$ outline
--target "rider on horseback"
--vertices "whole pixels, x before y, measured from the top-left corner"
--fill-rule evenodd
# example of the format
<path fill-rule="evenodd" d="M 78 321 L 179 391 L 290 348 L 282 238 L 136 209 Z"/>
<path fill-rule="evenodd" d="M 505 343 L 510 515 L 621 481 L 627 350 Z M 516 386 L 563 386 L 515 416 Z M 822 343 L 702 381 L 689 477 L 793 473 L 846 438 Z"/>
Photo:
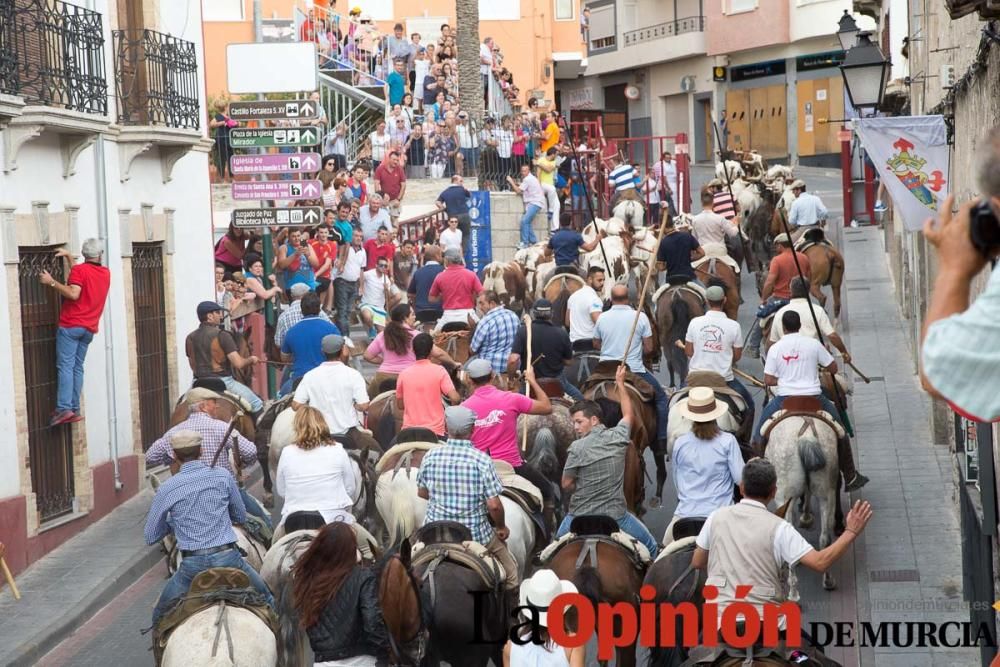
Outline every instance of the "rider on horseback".
<path fill-rule="evenodd" d="M 806 192 L 806 184 L 801 180 L 797 180 L 792 183 L 791 188 L 796 198 L 792 204 L 789 212 L 788 221 L 789 227 L 793 229 L 792 234 L 792 242 L 796 244 L 809 230 L 820 228 L 828 216 L 828 211 L 818 196 L 811 193 Z"/>
<path fill-rule="evenodd" d="M 668 276 L 683 276 L 687 278 L 689 283 L 693 283 L 701 287 L 705 287 L 697 278 L 691 263 L 703 257 L 705 253 L 698 241 L 692 234 L 678 230 L 674 226 L 673 221 L 668 218 L 664 228 L 664 235 L 657 251 L 657 270 L 666 272 Z"/>
<path fill-rule="evenodd" d="M 843 425 L 840 413 L 829 398 L 822 393 L 818 369 L 820 366 L 832 374 L 836 373 L 837 366 L 833 356 L 815 339 L 799 334 L 801 323 L 798 312 L 787 310 L 781 318 L 785 335 L 769 349 L 764 370 L 765 385 L 776 387 L 775 397 L 763 408 L 754 438 L 758 451 L 763 435 L 760 431 L 762 425 L 781 408 L 787 396 L 809 396 L 818 399 L 822 409 Z M 867 477 L 857 471 L 848 438 L 838 437 L 838 460 L 840 470 L 844 477 L 846 491 L 853 491 L 861 488 L 869 481 Z"/>
<path fill-rule="evenodd" d="M 840 351 L 845 363 L 849 363 L 852 359 L 842 339 L 834 328 L 824 308 L 810 301 L 810 285 L 799 277 L 795 277 L 790 282 L 791 301 L 776 312 L 770 329 L 769 340 L 772 344 L 778 341 L 785 333 L 781 322 L 784 312 L 793 311 L 799 313 L 801 325 L 799 333 L 805 336 L 818 339 L 812 315 L 808 314 L 811 309 L 820 327 L 820 332 L 834 347 Z"/>
<path fill-rule="evenodd" d="M 606 234 L 603 230 L 598 231 L 598 235 L 589 243 L 584 240 L 582 234 L 572 228 L 572 212 L 562 212 L 559 219 L 559 229 L 549 238 L 542 261 L 548 261 L 553 255 L 556 266 L 552 274 L 570 273 L 579 276 L 579 253 L 584 252 L 589 252 L 595 249 L 601 240 Z"/>
<path fill-rule="evenodd" d="M 622 418 L 614 428 L 606 428 L 602 422 L 603 412 L 597 402 L 585 400 L 576 403 L 570 408 L 575 432 L 581 437 L 569 446 L 561 483 L 564 492 L 572 494 L 568 512 L 559 526 L 557 538 L 569 532 L 574 516 L 605 515 L 615 520 L 620 528 L 644 544 L 653 559 L 659 550 L 659 545 L 646 526 L 635 516 L 627 511 L 624 489 L 625 460 L 630 441 L 631 424 L 635 421 L 630 393 L 625 388 L 626 369 L 624 363 L 617 368 L 615 380 L 621 402 Z"/>
<path fill-rule="evenodd" d="M 567 323 L 572 348 L 574 352 L 593 350 L 594 328 L 596 321 L 603 311 L 604 303 L 599 294 L 603 291 L 605 279 L 605 269 L 600 266 L 591 266 L 588 271 L 585 285 L 573 293 L 567 301 Z"/>
<path fill-rule="evenodd" d="M 524 370 L 530 362 L 538 378 L 560 383 L 563 391 L 575 400 L 583 400 L 583 395 L 578 388 L 571 384 L 566 375 L 566 365 L 571 363 L 573 356 L 568 334 L 563 327 L 554 325 L 551 319 L 552 313 L 552 304 L 546 299 L 540 299 L 533 304 L 534 320 L 531 324 L 532 344 L 532 353 L 536 359 L 528 359 L 526 326 L 522 325 L 518 328 L 508 361 L 508 375 L 512 378 L 517 370 Z"/>
<path fill-rule="evenodd" d="M 236 547 L 237 538 L 232 526 L 246 522 L 246 509 L 234 479 L 228 471 L 210 467 L 200 461 L 202 436 L 193 430 L 173 431 L 170 440 L 174 458 L 182 464 L 178 473 L 163 483 L 158 489 L 148 513 L 144 535 L 147 544 L 156 544 L 173 531 L 183 559 L 161 594 L 153 611 L 153 625 L 172 606 L 172 602 L 187 593 L 193 580 L 200 572 L 217 567 L 238 568 L 246 573 L 252 586 L 273 606 L 273 599 L 266 585 L 255 570 L 245 561 Z"/>
<path fill-rule="evenodd" d="M 791 297 L 790 286 L 791 279 L 798 276 L 795 258 L 804 276 L 810 275 L 810 265 L 807 255 L 793 250 L 788 234 L 782 233 L 773 239 L 779 253 L 770 262 L 768 273 L 760 294 L 762 300 L 757 312 L 758 322 L 751 327 L 751 333 L 746 352 L 748 356 L 755 358 L 760 357 L 760 345 L 763 335 L 762 325 L 766 317 L 787 304 Z"/>
<path fill-rule="evenodd" d="M 497 293 L 490 290 L 480 292 L 477 301 L 477 306 L 483 315 L 476 327 L 470 342 L 470 352 L 490 362 L 495 373 L 502 374 L 507 370 L 507 363 L 518 326 L 518 318 L 512 311 L 504 307 Z"/>
<path fill-rule="evenodd" d="M 689 371 L 712 371 L 722 376 L 730 388 L 738 392 L 744 400 L 747 410 L 752 412 L 754 408 L 753 399 L 746 387 L 733 374 L 733 365 L 741 359 L 743 338 L 740 323 L 728 318 L 723 311 L 726 301 L 725 293 L 722 287 L 716 285 L 706 289 L 706 301 L 709 308 L 705 315 L 692 319 L 688 327 L 685 339 L 685 353 L 690 358 Z"/>

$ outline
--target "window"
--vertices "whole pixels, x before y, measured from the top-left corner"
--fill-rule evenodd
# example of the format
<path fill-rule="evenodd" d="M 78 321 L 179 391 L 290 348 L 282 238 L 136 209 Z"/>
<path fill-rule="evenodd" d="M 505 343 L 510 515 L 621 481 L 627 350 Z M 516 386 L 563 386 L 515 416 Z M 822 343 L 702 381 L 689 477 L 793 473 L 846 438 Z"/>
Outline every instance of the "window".
<path fill-rule="evenodd" d="M 757 7 L 757 0 L 725 0 L 725 7 L 724 12 L 728 14 L 733 14 L 754 11 Z"/>
<path fill-rule="evenodd" d="M 555 5 L 554 10 L 554 16 L 556 21 L 571 20 L 574 18 L 573 7 L 573 0 L 554 0 Z"/>
<path fill-rule="evenodd" d="M 244 10 L 244 0 L 202 0 L 202 17 L 204 21 L 242 21 L 245 19 Z"/>
<path fill-rule="evenodd" d="M 515 21 L 521 19 L 520 10 L 520 0 L 479 0 L 479 17 L 480 21 L 491 20 L 504 20 Z"/>
<path fill-rule="evenodd" d="M 608 49 L 616 47 L 615 4 L 605 4 L 597 7 L 590 5 L 591 14 L 590 19 L 590 50 L 596 50 Z"/>

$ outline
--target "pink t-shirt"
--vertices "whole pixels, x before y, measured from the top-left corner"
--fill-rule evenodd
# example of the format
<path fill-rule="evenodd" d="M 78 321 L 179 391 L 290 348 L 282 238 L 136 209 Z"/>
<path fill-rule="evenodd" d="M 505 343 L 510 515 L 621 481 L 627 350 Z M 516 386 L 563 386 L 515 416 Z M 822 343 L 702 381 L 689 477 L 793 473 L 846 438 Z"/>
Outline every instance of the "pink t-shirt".
<path fill-rule="evenodd" d="M 385 345 L 384 336 L 384 332 L 380 332 L 366 349 L 373 355 L 381 355 L 383 360 L 378 369 L 379 372 L 390 373 L 400 373 L 415 362 L 415 355 L 412 348 L 412 339 L 419 333 L 416 329 L 409 328 L 410 338 L 411 342 L 405 355 L 400 355 L 388 349 Z"/>
<path fill-rule="evenodd" d="M 516 468 L 523 464 L 518 445 L 517 416 L 530 411 L 533 401 L 525 395 L 502 391 L 491 385 L 487 385 L 476 390 L 462 405 L 472 410 L 477 416 L 471 440 L 476 448 L 489 454 L 491 458 L 506 461 Z"/>

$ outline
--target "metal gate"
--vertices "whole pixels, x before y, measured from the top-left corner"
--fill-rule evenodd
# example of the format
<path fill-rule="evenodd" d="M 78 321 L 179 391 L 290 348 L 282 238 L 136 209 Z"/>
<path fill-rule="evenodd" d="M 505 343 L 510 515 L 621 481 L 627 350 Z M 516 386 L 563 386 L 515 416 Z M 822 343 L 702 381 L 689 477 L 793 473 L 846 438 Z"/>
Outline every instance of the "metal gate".
<path fill-rule="evenodd" d="M 132 271 L 138 383 L 140 407 L 140 426 L 143 451 L 167 430 L 170 413 L 170 397 L 165 318 L 162 243 L 133 244 Z"/>
<path fill-rule="evenodd" d="M 68 424 L 50 428 L 49 422 L 54 411 L 58 384 L 56 361 L 56 338 L 60 309 L 60 296 L 55 290 L 40 283 L 38 277 L 42 270 L 48 271 L 56 281 L 65 281 L 63 261 L 49 248 L 23 248 L 20 253 L 18 270 L 21 311 L 22 347 L 24 358 L 24 381 L 27 412 L 29 445 L 29 465 L 40 521 L 44 522 L 72 512 L 74 495 L 73 451 L 71 429 Z"/>

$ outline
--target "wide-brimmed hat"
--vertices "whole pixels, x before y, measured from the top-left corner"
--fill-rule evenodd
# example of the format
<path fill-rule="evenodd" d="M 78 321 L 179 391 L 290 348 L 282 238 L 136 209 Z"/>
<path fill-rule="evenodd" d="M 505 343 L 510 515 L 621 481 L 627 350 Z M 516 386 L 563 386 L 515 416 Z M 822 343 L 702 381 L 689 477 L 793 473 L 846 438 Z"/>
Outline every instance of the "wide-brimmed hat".
<path fill-rule="evenodd" d="M 562 594 L 577 593 L 578 589 L 572 582 L 560 579 L 551 569 L 540 569 L 530 578 L 521 583 L 520 590 L 520 606 L 530 606 L 538 609 L 538 619 L 540 624 L 547 627 L 547 611 L 549 606 L 556 597 Z"/>
<path fill-rule="evenodd" d="M 707 387 L 694 387 L 689 390 L 687 401 L 679 407 L 680 413 L 683 417 L 695 422 L 707 422 L 716 420 L 728 411 L 728 405 L 716 399 L 714 391 Z"/>

